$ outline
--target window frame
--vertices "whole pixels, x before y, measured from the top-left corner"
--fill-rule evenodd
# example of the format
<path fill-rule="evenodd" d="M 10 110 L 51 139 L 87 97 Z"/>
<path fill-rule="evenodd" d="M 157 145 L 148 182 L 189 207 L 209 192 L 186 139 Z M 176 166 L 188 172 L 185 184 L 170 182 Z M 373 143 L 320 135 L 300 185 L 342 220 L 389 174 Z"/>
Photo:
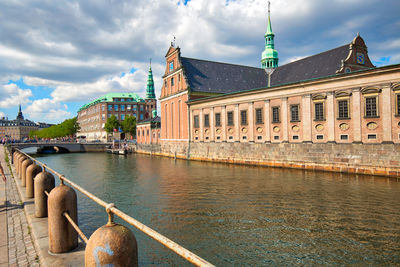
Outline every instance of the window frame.
<path fill-rule="evenodd" d="M 217 112 L 219 113 L 215 113 L 215 125 L 216 127 L 220 127 L 221 125 L 221 113 Z"/>
<path fill-rule="evenodd" d="M 350 115 L 350 99 L 348 98 L 339 98 L 341 99 L 337 99 L 337 120 L 347 120 L 351 118 Z M 340 103 L 342 102 L 346 102 L 347 114 L 347 116 L 341 116 L 341 112 Z"/>
<path fill-rule="evenodd" d="M 326 117 L 325 116 L 325 101 L 314 101 L 314 121 L 324 121 Z M 322 109 L 317 112 L 317 106 L 320 106 L 318 105 L 322 105 Z M 321 116 L 319 113 L 320 111 L 322 114 Z"/>
<path fill-rule="evenodd" d="M 255 115 L 256 121 L 255 119 L 256 124 L 264 124 L 263 115 L 263 108 L 256 108 L 255 111 Z"/>
<path fill-rule="evenodd" d="M 247 110 L 240 110 L 240 124 L 243 125 L 248 125 L 247 114 Z"/>
<path fill-rule="evenodd" d="M 199 119 L 199 115 L 195 115 L 193 116 L 194 126 L 192 126 L 196 129 L 200 128 L 199 124 L 200 126 Z"/>
<path fill-rule="evenodd" d="M 234 111 L 228 111 L 227 114 L 227 126 L 234 126 Z"/>
<path fill-rule="evenodd" d="M 300 122 L 300 104 L 291 104 L 290 106 L 290 110 L 291 122 Z M 292 108 L 295 107 L 297 108 L 297 118 L 295 119 L 294 120 L 293 115 Z"/>
<path fill-rule="evenodd" d="M 271 107 L 271 118 L 272 116 L 271 121 L 273 123 L 280 123 L 280 106 L 275 106 Z M 276 110 L 276 113 L 273 112 Z M 274 116 L 277 115 L 277 118 Z"/>
<path fill-rule="evenodd" d="M 364 118 L 379 118 L 379 96 L 377 95 L 365 95 L 364 98 Z M 366 114 L 368 113 L 368 106 L 367 100 L 369 100 L 370 99 L 375 99 L 375 104 L 374 102 L 375 107 L 374 112 L 376 114 L 370 115 Z"/>
<path fill-rule="evenodd" d="M 203 119 L 204 117 L 204 121 L 203 124 L 205 128 L 211 127 L 210 126 L 210 121 L 209 114 L 204 114 Z"/>

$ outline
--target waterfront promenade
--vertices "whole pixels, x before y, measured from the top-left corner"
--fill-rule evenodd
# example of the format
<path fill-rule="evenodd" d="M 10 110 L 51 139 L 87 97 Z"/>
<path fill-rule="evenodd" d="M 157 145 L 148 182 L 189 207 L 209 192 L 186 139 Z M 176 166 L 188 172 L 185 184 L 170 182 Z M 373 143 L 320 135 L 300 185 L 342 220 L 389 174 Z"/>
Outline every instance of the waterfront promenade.
<path fill-rule="evenodd" d="M 0 266 L 39 266 L 39 258 L 34 246 L 31 235 L 31 229 L 28 224 L 24 208 L 24 203 L 19 195 L 15 181 L 6 162 L 4 147 L 0 146 L 0 160 L 7 178 L 7 182 L 0 181 Z"/>

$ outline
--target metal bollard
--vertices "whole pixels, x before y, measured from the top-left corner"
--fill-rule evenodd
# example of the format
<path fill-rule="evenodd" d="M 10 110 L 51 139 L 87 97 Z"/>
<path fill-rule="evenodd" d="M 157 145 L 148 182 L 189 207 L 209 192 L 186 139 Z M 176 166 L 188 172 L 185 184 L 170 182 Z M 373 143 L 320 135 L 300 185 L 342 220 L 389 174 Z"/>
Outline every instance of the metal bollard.
<path fill-rule="evenodd" d="M 50 173 L 44 170 L 42 172 L 37 175 L 36 176 L 34 180 L 34 193 L 35 213 L 35 217 L 41 218 L 43 217 L 47 217 L 48 213 L 47 201 L 48 199 L 47 194 L 46 196 L 45 191 L 50 192 L 55 187 L 55 183 L 54 176 Z"/>
<path fill-rule="evenodd" d="M 32 165 L 33 163 L 34 162 L 30 159 L 28 158 L 22 162 L 21 173 L 21 186 L 25 187 L 26 185 L 26 173 L 28 166 Z"/>
<path fill-rule="evenodd" d="M 71 187 L 61 184 L 52 190 L 49 195 L 48 202 L 48 222 L 49 244 L 49 251 L 53 253 L 62 253 L 71 251 L 78 246 L 78 235 L 74 228 L 68 221 L 62 213 L 67 212 L 74 222 L 77 223 L 77 197 L 75 191 Z"/>
<path fill-rule="evenodd" d="M 34 163 L 29 166 L 28 167 L 26 171 L 26 192 L 25 196 L 28 198 L 33 198 L 34 196 L 34 177 L 42 171 L 42 168 L 36 164 Z"/>
<path fill-rule="evenodd" d="M 136 239 L 134 235 L 127 227 L 113 222 L 113 216 L 109 209 L 110 205 L 106 209 L 109 214 L 109 220 L 107 224 L 97 229 L 91 236 L 86 246 L 85 253 L 85 266 L 138 266 L 138 252 Z"/>
<path fill-rule="evenodd" d="M 28 158 L 24 155 L 23 155 L 19 158 L 18 165 L 18 171 L 19 177 L 21 180 L 22 176 L 21 178 L 22 174 L 22 162 Z"/>

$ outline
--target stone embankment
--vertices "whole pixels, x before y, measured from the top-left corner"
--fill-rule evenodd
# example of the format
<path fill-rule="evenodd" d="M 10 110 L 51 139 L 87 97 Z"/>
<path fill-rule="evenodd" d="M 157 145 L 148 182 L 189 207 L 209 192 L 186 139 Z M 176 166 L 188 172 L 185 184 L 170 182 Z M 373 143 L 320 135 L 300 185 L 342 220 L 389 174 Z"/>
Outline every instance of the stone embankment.
<path fill-rule="evenodd" d="M 135 149 L 137 153 L 142 153 L 186 159 L 252 165 L 326 171 L 386 176 L 395 177 L 400 177 L 400 144 L 339 144 L 331 143 L 327 144 L 291 143 L 267 144 L 249 143 L 228 143 L 224 142 L 218 143 L 171 143 L 173 142 L 159 145 L 149 145 L 137 144 Z"/>

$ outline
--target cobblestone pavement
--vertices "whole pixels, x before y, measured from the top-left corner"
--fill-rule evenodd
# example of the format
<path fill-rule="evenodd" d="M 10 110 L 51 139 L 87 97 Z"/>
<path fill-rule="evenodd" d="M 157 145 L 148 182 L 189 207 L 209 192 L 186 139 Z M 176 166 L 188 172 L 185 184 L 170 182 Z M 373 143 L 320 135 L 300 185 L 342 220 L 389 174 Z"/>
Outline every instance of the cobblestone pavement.
<path fill-rule="evenodd" d="M 6 188 L 6 203 L 7 223 L 8 245 L 8 266 L 39 266 L 39 259 L 34 247 L 30 233 L 30 229 L 28 225 L 24 210 L 23 204 L 18 193 L 14 179 L 11 175 L 8 167 L 5 161 L 4 148 L 0 145 L 0 160 L 7 177 Z M 1 257 L 6 255 L 0 255 Z"/>

